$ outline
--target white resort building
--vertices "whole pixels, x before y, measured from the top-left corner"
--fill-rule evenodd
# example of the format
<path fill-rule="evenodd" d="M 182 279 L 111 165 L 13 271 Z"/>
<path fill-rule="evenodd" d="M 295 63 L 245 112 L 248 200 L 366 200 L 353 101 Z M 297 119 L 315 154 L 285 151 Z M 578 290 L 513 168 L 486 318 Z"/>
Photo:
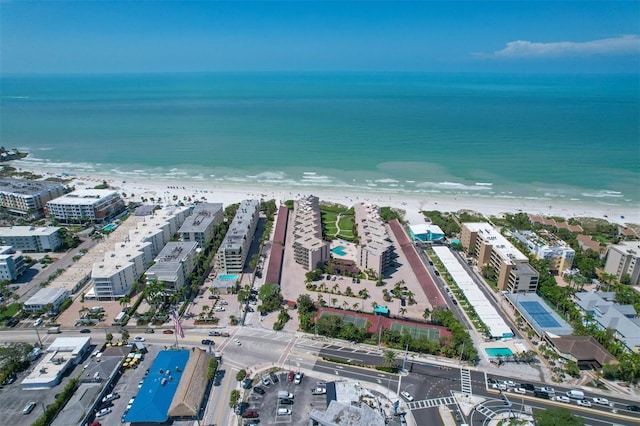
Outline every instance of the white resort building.
<path fill-rule="evenodd" d="M 393 244 L 388 234 L 385 224 L 380 215 L 378 207 L 371 204 L 359 203 L 354 206 L 356 227 L 358 236 L 360 240 L 357 253 L 357 265 L 362 270 L 372 270 L 380 277 L 384 270 L 392 264 L 394 249 Z"/>
<path fill-rule="evenodd" d="M 215 225 L 222 223 L 223 219 L 223 205 L 220 203 L 200 203 L 194 207 L 190 216 L 188 217 L 180 228 L 179 233 L 181 240 L 187 242 L 197 242 L 202 249 L 206 244 L 213 240 L 215 236 Z"/>
<path fill-rule="evenodd" d="M 105 253 L 104 260 L 93 264 L 91 278 L 93 285 L 93 292 L 90 292 L 89 297 L 114 300 L 127 295 L 131 287 L 142 275 L 178 230 L 190 212 L 189 207 L 172 207 L 156 210 L 152 216 L 145 216 L 144 222 L 140 223 L 135 229 L 130 231 L 128 236 L 125 240 L 114 244 L 114 250 Z"/>
<path fill-rule="evenodd" d="M 0 228 L 0 244 L 12 246 L 20 251 L 30 253 L 35 253 L 52 252 L 62 246 L 63 242 L 60 236 L 60 227 L 44 227 L 22 226 L 13 226 L 11 227 L 4 227 Z"/>
<path fill-rule="evenodd" d="M 330 259 L 330 246 L 329 242 L 323 240 L 321 215 L 319 205 L 319 198 L 311 195 L 295 201 L 292 221 L 293 225 L 292 235 L 293 237 L 293 249 L 295 262 L 301 265 L 307 270 L 311 270 L 316 269 L 319 263 L 324 263 Z"/>
<path fill-rule="evenodd" d="M 44 216 L 45 207 L 47 202 L 56 198 L 64 195 L 64 187 L 60 182 L 42 181 L 37 181 L 24 179 L 0 178 L 0 206 L 5 208 L 12 213 L 27 217 L 40 218 Z"/>
<path fill-rule="evenodd" d="M 90 222 L 99 223 L 108 221 L 125 210 L 125 205 L 123 200 L 120 196 L 117 191 L 106 189 L 84 189 L 82 190 L 77 190 L 51 201 L 46 204 L 46 208 L 47 214 L 56 220 L 62 223 L 79 223 L 88 221 Z"/>
<path fill-rule="evenodd" d="M 513 233 L 514 238 L 526 245 L 530 252 L 535 255 L 537 259 L 548 261 L 549 269 L 552 274 L 562 274 L 563 271 L 571 269 L 575 255 L 575 251 L 565 242 L 557 238 L 549 231 L 543 230 L 537 233 L 526 231 L 518 231 Z"/>
<path fill-rule="evenodd" d="M 243 200 L 238 207 L 236 214 L 215 256 L 215 264 L 218 271 L 226 274 L 241 273 L 247 258 L 259 219 L 259 212 L 260 204 L 259 200 Z"/>
<path fill-rule="evenodd" d="M 194 269 L 195 265 L 195 258 L 197 253 L 198 243 L 194 242 L 168 242 L 156 258 L 154 264 L 145 272 L 147 283 L 155 281 L 162 282 L 170 289 L 174 291 L 180 290 L 183 286 L 189 283 L 189 276 Z"/>
<path fill-rule="evenodd" d="M 522 253 L 502 235 L 488 223 L 462 223 L 461 243 L 467 253 L 477 258 L 478 266 L 483 267 L 489 266 L 493 267 L 497 275 L 497 287 L 501 290 L 512 293 L 529 292 L 535 292 L 537 288 L 539 275 L 528 263 L 528 258 Z"/>

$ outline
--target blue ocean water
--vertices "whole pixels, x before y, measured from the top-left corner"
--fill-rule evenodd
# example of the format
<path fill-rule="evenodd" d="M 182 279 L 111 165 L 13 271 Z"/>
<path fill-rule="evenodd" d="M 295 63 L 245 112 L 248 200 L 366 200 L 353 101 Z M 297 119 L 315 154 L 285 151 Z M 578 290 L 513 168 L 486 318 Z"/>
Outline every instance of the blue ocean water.
<path fill-rule="evenodd" d="M 317 187 L 415 193 L 444 193 L 482 196 L 604 201 L 615 204 L 640 202 L 640 86 L 637 75 L 541 75 L 353 73 L 233 73 L 192 74 L 25 76 L 3 76 L 0 80 L 0 139 L 2 146 L 26 149 L 32 154 L 21 164 L 74 173 L 102 173 L 160 179 L 175 178 L 226 183 L 312 188 Z"/>

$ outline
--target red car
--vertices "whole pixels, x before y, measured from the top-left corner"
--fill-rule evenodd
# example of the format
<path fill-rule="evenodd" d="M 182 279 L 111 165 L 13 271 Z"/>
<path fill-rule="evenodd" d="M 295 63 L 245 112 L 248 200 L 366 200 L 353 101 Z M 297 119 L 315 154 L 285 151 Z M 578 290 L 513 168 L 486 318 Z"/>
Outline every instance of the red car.
<path fill-rule="evenodd" d="M 295 373 L 292 371 L 291 370 L 288 374 L 287 379 L 287 381 L 292 382 L 294 379 Z"/>
<path fill-rule="evenodd" d="M 174 331 L 170 329 L 167 329 L 163 331 L 163 334 L 174 334 Z"/>
<path fill-rule="evenodd" d="M 244 418 L 255 418 L 259 417 L 259 413 L 254 410 L 248 410 L 241 416 Z"/>

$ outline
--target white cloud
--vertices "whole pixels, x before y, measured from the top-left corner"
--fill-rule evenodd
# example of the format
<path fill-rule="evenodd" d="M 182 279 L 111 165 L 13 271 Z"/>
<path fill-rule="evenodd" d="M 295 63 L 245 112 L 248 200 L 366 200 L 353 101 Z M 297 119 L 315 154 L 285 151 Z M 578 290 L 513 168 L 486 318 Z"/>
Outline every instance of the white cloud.
<path fill-rule="evenodd" d="M 610 56 L 640 55 L 640 38 L 636 35 L 625 35 L 619 37 L 596 40 L 584 42 L 574 42 L 568 41 L 544 43 L 527 41 L 520 40 L 507 43 L 507 45 L 504 49 L 497 51 L 489 56 L 499 58 L 552 58 L 599 55 Z"/>

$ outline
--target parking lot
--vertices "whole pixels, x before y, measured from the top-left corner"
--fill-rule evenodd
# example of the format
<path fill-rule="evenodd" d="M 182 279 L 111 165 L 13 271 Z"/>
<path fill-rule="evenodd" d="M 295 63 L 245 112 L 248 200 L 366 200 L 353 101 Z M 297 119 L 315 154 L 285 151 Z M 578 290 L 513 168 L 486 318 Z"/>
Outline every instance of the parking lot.
<path fill-rule="evenodd" d="M 308 422 L 310 410 L 314 409 L 325 410 L 327 406 L 326 394 L 312 395 L 312 389 L 324 386 L 324 382 L 309 376 L 303 376 L 300 385 L 288 380 L 288 371 L 277 371 L 273 373 L 278 381 L 274 383 L 272 378 L 267 386 L 262 380 L 262 375 L 254 376 L 250 388 L 245 390 L 245 398 L 241 410 L 245 415 L 251 410 L 257 412 L 261 425 L 294 424 L 304 424 Z M 282 403 L 283 398 L 279 398 L 279 392 L 284 392 L 292 394 L 291 403 Z M 264 394 L 260 394 L 253 389 L 257 386 L 264 390 Z M 251 424 L 252 418 L 245 418 L 242 424 Z M 292 414 L 285 414 L 283 410 L 290 410 Z"/>

